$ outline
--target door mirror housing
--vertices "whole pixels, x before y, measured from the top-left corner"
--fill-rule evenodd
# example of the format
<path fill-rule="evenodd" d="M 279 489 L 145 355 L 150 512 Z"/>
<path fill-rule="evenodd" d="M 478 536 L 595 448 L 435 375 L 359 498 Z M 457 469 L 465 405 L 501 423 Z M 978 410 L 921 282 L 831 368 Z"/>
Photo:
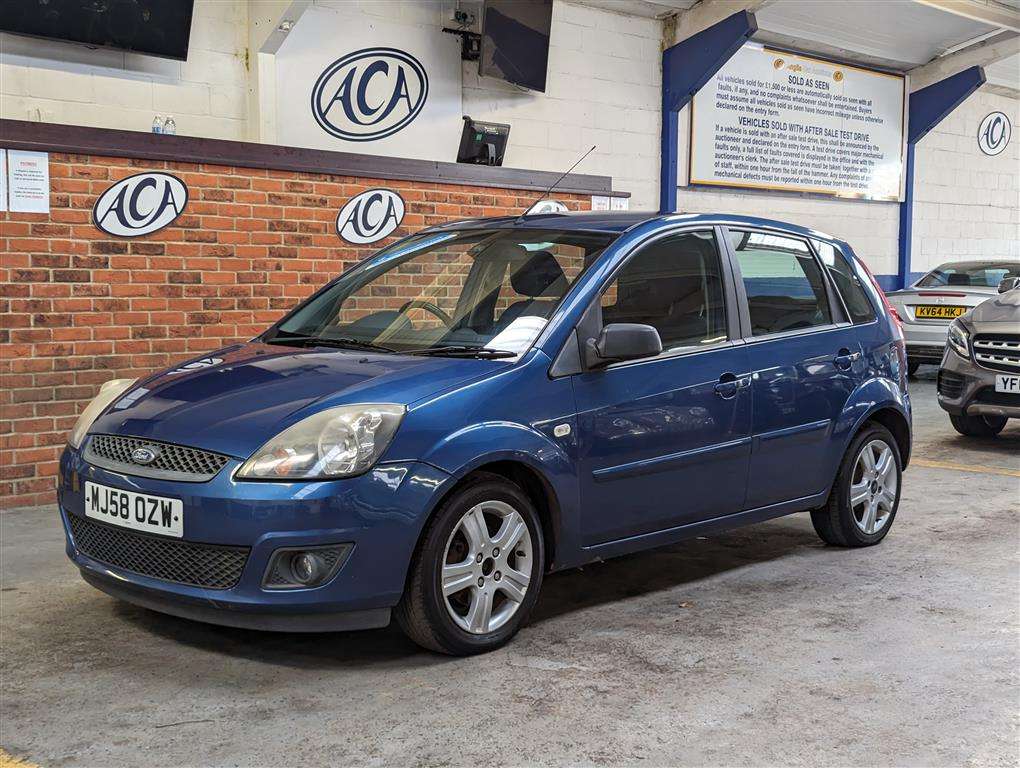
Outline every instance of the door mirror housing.
<path fill-rule="evenodd" d="M 662 352 L 662 342 L 657 330 L 652 326 L 644 324 L 622 323 L 612 323 L 603 328 L 596 339 L 588 339 L 585 345 L 585 365 L 590 369 L 602 367 L 615 362 L 653 357 Z"/>
<path fill-rule="evenodd" d="M 998 293 L 1003 293 L 1020 288 L 1020 277 L 1006 277 L 1002 279 L 998 285 Z"/>

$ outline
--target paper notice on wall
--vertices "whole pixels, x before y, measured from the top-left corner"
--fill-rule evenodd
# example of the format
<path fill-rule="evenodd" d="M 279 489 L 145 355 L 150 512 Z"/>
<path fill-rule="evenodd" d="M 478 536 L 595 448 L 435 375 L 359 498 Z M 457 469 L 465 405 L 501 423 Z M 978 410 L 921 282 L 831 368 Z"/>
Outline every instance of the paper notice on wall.
<path fill-rule="evenodd" d="M 611 197 L 611 210 L 616 211 L 624 211 L 629 210 L 629 198 L 623 197 Z"/>
<path fill-rule="evenodd" d="M 595 195 L 591 195 L 591 211 L 606 211 L 610 210 L 610 200 L 609 196 Z"/>
<path fill-rule="evenodd" d="M 9 210 L 13 212 L 50 213 L 50 185 L 48 163 L 48 153 L 31 151 L 9 150 L 7 153 Z"/>
<path fill-rule="evenodd" d="M 692 184 L 798 191 L 877 200 L 896 200 L 900 197 L 904 141 L 904 77 L 745 44 L 695 96 L 692 107 L 689 179 Z"/>
<path fill-rule="evenodd" d="M 0 149 L 0 211 L 6 211 L 8 206 L 7 181 L 7 158 L 5 149 Z"/>

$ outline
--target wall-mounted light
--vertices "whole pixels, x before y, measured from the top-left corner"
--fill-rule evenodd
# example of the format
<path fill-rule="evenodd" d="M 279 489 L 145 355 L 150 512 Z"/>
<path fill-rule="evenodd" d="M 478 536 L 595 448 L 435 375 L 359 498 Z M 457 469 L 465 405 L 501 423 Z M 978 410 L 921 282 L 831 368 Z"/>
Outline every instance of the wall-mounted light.
<path fill-rule="evenodd" d="M 288 33 L 292 29 L 294 25 L 293 21 L 288 19 L 284 19 L 278 26 L 278 31 L 284 33 Z"/>

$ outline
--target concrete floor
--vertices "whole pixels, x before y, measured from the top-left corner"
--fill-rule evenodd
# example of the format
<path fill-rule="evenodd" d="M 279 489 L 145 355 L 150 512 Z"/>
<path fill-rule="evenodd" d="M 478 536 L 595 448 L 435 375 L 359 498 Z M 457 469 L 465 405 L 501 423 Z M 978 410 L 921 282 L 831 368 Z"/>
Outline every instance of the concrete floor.
<path fill-rule="evenodd" d="M 892 532 L 881 546 L 853 552 L 823 547 L 804 514 L 550 577 L 533 620 L 507 649 L 485 656 L 458 661 L 421 652 L 394 629 L 342 635 L 277 635 L 210 627 L 125 606 L 86 586 L 66 559 L 54 509 L 18 510 L 0 515 L 2 538 L 2 713 L 0 743 L 8 752 L 46 766 L 300 765 L 353 764 L 409 766 L 611 764 L 674 765 L 1017 765 L 1020 760 L 1018 673 L 1020 669 L 1020 425 L 1014 423 L 995 441 L 960 439 L 935 404 L 932 368 L 912 385 L 916 406 L 915 463 L 906 474 L 903 500 Z"/>

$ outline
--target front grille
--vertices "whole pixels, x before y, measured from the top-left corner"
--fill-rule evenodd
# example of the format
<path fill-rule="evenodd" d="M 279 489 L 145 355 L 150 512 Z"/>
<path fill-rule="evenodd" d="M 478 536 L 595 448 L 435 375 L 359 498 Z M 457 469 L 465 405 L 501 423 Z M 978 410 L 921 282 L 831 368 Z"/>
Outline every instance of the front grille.
<path fill-rule="evenodd" d="M 98 466 L 128 474 L 189 482 L 204 482 L 215 476 L 229 460 L 228 456 L 195 448 L 141 438 L 115 435 L 97 434 L 90 437 L 84 459 Z M 133 451 L 143 447 L 151 449 L 157 456 L 149 464 L 141 464 L 132 458 Z"/>
<path fill-rule="evenodd" d="M 1020 394 L 1012 393 L 996 392 L 993 386 L 988 386 L 979 390 L 974 399 L 974 402 L 986 404 L 1008 406 L 1016 407 L 1020 406 Z"/>
<path fill-rule="evenodd" d="M 982 366 L 989 369 L 1014 373 L 1020 372 L 1020 334 L 981 334 L 974 336 L 973 347 L 975 360 Z"/>
<path fill-rule="evenodd" d="M 68 514 L 74 544 L 80 552 L 93 559 L 112 566 L 157 579 L 212 589 L 227 589 L 233 587 L 239 580 L 249 554 L 249 548 L 199 544 L 159 538 L 140 534 L 99 523 L 72 514 Z"/>
<path fill-rule="evenodd" d="M 958 399 L 962 394 L 965 383 L 965 377 L 947 370 L 940 369 L 938 373 L 937 384 L 937 390 L 939 394 L 945 398 L 953 400 Z"/>

